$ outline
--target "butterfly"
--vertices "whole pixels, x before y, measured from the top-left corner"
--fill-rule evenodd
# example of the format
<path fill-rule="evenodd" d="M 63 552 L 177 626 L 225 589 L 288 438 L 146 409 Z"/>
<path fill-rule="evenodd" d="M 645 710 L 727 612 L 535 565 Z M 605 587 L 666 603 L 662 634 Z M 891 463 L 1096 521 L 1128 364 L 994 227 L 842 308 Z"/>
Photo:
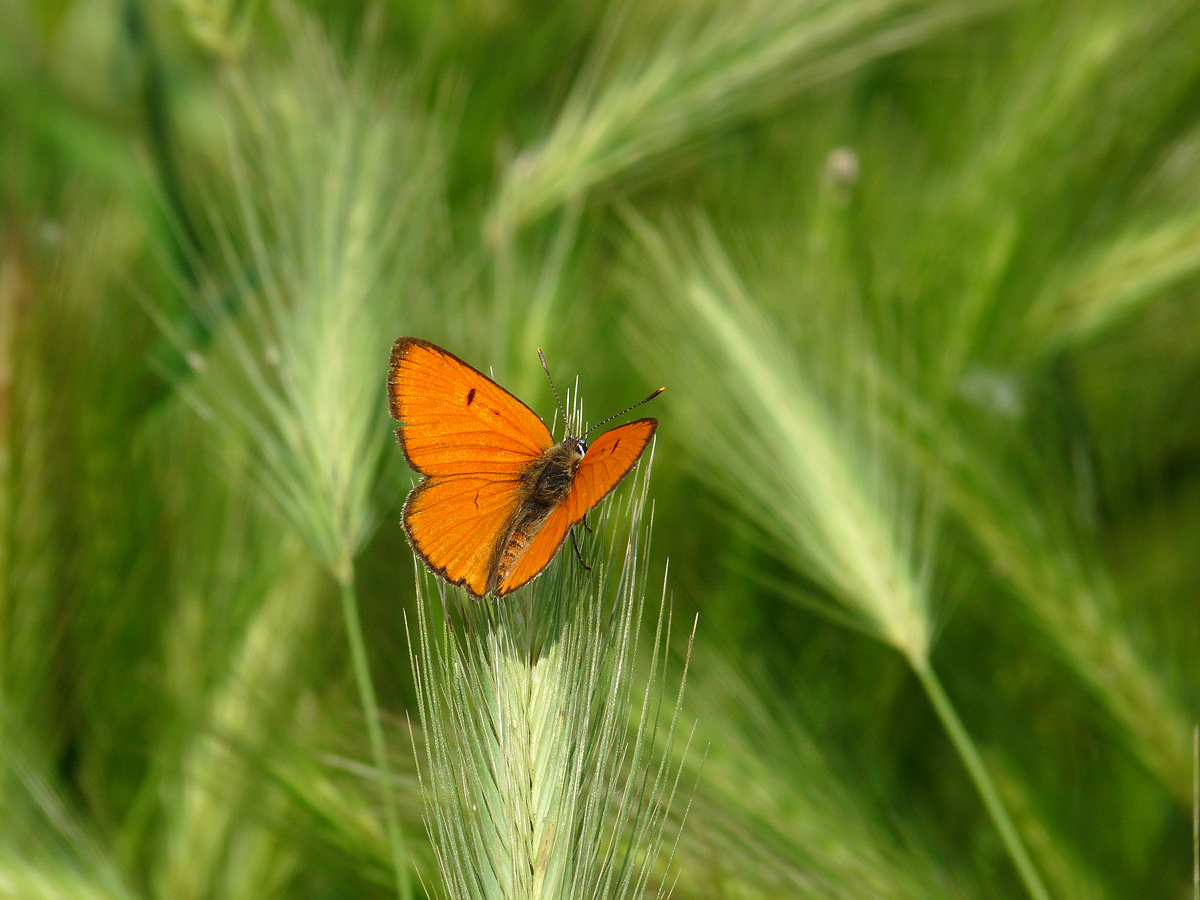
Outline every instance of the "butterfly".
<path fill-rule="evenodd" d="M 450 352 L 419 338 L 401 337 L 393 345 L 387 384 L 391 415 L 401 423 L 395 434 L 411 469 L 425 477 L 407 497 L 401 522 L 414 550 L 431 570 L 477 597 L 506 595 L 526 584 L 548 566 L 574 525 L 606 497 L 633 468 L 656 431 L 657 419 L 643 418 L 606 430 L 589 446 L 584 438 L 569 435 L 557 443 L 542 419 L 518 398 Z M 658 396 L 662 388 L 617 416 Z"/>

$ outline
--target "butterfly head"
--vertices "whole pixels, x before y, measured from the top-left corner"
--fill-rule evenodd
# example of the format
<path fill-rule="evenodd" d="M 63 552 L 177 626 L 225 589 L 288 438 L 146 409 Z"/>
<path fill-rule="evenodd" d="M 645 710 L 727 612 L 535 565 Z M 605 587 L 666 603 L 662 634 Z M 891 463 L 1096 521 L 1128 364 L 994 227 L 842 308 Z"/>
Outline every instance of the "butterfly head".
<path fill-rule="evenodd" d="M 583 459 L 587 451 L 587 444 L 585 440 L 581 438 L 568 437 L 564 442 L 570 453 L 572 461 L 577 462 Z"/>

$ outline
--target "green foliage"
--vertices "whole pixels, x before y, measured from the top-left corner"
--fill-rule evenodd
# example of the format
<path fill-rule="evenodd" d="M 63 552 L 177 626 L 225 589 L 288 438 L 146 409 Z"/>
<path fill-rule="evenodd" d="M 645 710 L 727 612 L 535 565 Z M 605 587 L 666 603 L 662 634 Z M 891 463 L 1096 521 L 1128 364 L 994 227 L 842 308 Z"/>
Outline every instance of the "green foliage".
<path fill-rule="evenodd" d="M 348 4 L 230 0 L 27 0 L 0 7 L 0 898 L 170 898 L 443 896 L 948 897 L 1183 897 L 1189 885 L 1200 531 L 1200 91 L 1200 9 L 1191 0 L 1075 0 L 1059 4 L 926 0 Z M 583 554 L 606 559 L 593 579 L 567 549 L 529 590 L 498 604 L 465 604 L 415 572 L 397 519 L 412 478 L 393 442 L 383 393 L 388 347 L 401 333 L 426 336 L 494 375 L 551 421 L 553 402 L 535 352 L 602 417 L 664 383 L 653 479 L 616 494 Z M 625 557 L 629 503 L 656 535 Z M 641 609 L 670 559 L 662 617 Z M 524 723 L 522 755 L 489 722 Z M 695 649 L 676 626 L 698 614 Z M 688 652 L 688 694 L 671 713 Z"/>

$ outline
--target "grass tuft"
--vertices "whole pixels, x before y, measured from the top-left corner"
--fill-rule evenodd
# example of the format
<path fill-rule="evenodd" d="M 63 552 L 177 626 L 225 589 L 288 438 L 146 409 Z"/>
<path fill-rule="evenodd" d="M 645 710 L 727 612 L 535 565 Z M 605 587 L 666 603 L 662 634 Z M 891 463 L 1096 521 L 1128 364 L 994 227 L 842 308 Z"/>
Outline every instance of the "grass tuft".
<path fill-rule="evenodd" d="M 531 586 L 503 599 L 477 601 L 439 582 L 423 589 L 411 640 L 426 753 L 422 773 L 430 834 L 447 894 L 458 898 L 618 897 L 669 896 L 671 879 L 659 869 L 666 822 L 679 786 L 680 766 L 671 762 L 678 742 L 686 754 L 686 735 L 681 729 L 682 682 L 674 700 L 663 676 L 672 623 L 665 590 L 658 609 L 645 686 L 636 684 L 634 674 L 647 585 L 649 522 L 647 463 L 626 499 L 612 500 L 598 518 L 596 540 L 584 542 L 595 571 L 589 574 L 565 550 Z M 667 765 L 654 766 L 656 740 Z"/>

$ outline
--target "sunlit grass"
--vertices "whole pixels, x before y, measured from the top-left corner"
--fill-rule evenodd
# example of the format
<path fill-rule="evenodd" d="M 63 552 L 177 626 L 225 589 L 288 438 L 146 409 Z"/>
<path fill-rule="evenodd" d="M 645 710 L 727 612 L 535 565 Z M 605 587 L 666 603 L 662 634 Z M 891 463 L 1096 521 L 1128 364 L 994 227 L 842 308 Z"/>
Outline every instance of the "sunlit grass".
<path fill-rule="evenodd" d="M 1022 845 L 1052 898 L 1187 896 L 1197 638 L 1200 285 L 1200 9 L 1190 0 L 738 2 L 377 4 L 36 1 L 0 7 L 0 893 L 13 898 L 371 898 L 413 893 L 532 892 L 697 898 L 1020 897 Z M 426 579 L 418 601 L 398 507 L 411 484 L 383 402 L 387 347 L 414 332 L 460 353 L 551 420 L 551 396 L 534 351 L 610 411 L 660 385 L 653 552 L 639 543 L 634 582 L 621 581 L 622 537 L 605 572 L 586 577 L 568 547 L 532 590 L 506 606 L 464 605 Z M 512 721 L 550 721 L 554 703 L 573 727 L 541 732 L 548 757 L 508 761 L 493 792 L 446 751 L 472 728 L 441 714 L 502 708 Z M 562 848 L 611 847 L 636 752 L 662 805 L 624 822 L 641 848 L 605 891 L 584 891 L 611 868 Z M 584 746 L 627 753 L 595 796 L 547 773 Z M 697 660 L 675 737 L 700 722 L 690 754 L 664 753 L 680 662 L 697 612 Z M 591 720 L 573 690 L 620 661 L 619 690 Z M 530 622 L 561 613 L 560 641 L 533 663 Z M 653 642 L 667 555 L 673 640 Z M 651 666 L 659 737 L 639 729 Z M 620 628 L 600 600 L 651 604 Z M 559 687 L 527 704 L 514 688 L 537 675 Z M 506 798 L 495 819 L 478 819 L 468 797 Z M 543 785 L 530 827 L 526 775 Z M 455 680 L 456 658 L 479 678 Z"/>

